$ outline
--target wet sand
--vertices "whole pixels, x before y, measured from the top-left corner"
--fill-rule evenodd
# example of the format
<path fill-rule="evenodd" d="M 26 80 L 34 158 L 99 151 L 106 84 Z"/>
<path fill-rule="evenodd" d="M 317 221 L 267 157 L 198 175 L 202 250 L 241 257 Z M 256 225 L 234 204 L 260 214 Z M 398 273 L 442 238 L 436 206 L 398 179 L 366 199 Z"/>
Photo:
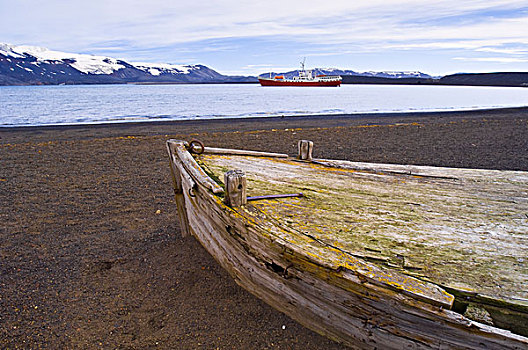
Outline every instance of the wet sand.
<path fill-rule="evenodd" d="M 359 161 L 516 170 L 528 170 L 528 107 L 489 111 L 269 118 L 55 127 L 0 128 L 0 223 L 0 348 L 52 348 L 271 349 L 340 349 L 340 345 L 310 331 L 265 304 L 240 288 L 192 237 L 181 238 L 172 192 L 165 143 L 168 138 L 186 139 L 197 138 L 209 146 L 240 148 L 296 154 L 297 139 L 309 139 L 315 142 L 314 156 Z"/>

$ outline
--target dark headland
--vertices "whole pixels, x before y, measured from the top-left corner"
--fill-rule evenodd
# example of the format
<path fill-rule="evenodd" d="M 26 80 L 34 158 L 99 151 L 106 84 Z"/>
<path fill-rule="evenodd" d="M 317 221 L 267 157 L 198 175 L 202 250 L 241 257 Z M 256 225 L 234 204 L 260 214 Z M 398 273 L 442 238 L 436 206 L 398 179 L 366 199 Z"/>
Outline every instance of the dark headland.
<path fill-rule="evenodd" d="M 295 154 L 297 139 L 309 139 L 315 142 L 314 156 L 359 161 L 518 170 L 528 170 L 528 108 L 463 112 L 269 118 L 53 127 L 1 128 L 0 133 L 0 219 L 0 348 L 7 348 L 236 349 L 341 349 L 340 345 L 309 331 L 241 289 L 192 237 L 181 238 L 171 187 L 165 141 L 170 138 L 185 139 L 197 138 L 210 146 L 252 149 Z"/>
<path fill-rule="evenodd" d="M 403 78 L 391 78 L 348 75 L 343 77 L 342 84 L 376 84 L 399 85 L 430 85 L 453 86 L 489 86 L 512 87 L 528 87 L 528 72 L 498 72 L 496 73 L 463 73 L 448 75 L 438 78 L 421 78 L 417 77 Z"/>

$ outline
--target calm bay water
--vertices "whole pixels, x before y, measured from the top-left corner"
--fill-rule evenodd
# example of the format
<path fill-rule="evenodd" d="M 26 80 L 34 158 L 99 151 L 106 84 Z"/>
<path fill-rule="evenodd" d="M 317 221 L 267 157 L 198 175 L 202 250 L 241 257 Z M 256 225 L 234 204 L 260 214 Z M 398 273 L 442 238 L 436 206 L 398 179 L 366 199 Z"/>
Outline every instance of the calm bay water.
<path fill-rule="evenodd" d="M 528 106 L 528 88 L 466 87 L 366 85 L 344 85 L 339 88 L 273 87 L 265 88 L 255 84 L 234 84 L 230 85 L 109 85 L 0 87 L 0 126 L 17 126 L 71 124 L 89 124 L 93 123 L 222 118 L 262 117 L 284 115 L 333 114 L 422 111 L 439 111 Z"/>

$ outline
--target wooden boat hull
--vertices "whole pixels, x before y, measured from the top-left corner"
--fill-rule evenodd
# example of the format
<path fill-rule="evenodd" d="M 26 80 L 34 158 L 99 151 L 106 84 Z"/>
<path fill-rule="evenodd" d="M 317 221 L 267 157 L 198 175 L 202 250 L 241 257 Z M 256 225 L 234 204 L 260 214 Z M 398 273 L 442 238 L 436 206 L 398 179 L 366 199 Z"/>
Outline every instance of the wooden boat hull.
<path fill-rule="evenodd" d="M 169 140 L 168 147 L 182 232 L 194 235 L 206 249 L 230 274 L 240 286 L 314 331 L 354 348 L 369 349 L 440 348 L 481 349 L 527 349 L 528 339 L 507 331 L 472 321 L 451 310 L 453 297 L 438 287 L 429 283 L 387 273 L 372 265 L 337 251 L 330 250 L 315 240 L 299 242 L 302 238 L 290 236 L 280 228 L 280 224 L 268 222 L 265 217 L 249 215 L 244 207 L 234 208 L 226 205 L 218 195 L 223 191 L 198 165 L 186 149 L 184 142 Z"/>

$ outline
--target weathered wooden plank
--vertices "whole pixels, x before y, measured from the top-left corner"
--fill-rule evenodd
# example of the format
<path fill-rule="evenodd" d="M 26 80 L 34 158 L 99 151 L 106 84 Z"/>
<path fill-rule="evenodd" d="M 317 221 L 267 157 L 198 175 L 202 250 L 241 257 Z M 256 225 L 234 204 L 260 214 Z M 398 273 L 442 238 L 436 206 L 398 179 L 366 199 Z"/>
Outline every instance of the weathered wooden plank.
<path fill-rule="evenodd" d="M 377 173 L 382 173 L 400 175 L 410 175 L 443 179 L 454 180 L 462 178 L 475 180 L 485 178 L 490 176 L 500 180 L 509 180 L 519 182 L 528 182 L 528 172 L 524 171 L 514 171 L 494 170 L 482 169 L 454 168 L 426 166 L 391 164 L 375 163 L 355 162 L 342 160 L 312 159 L 314 163 L 326 166 L 345 169 L 363 171 Z"/>
<path fill-rule="evenodd" d="M 167 143 L 167 150 L 169 155 L 171 176 L 177 209 L 181 231 L 183 237 L 190 235 L 190 230 L 189 223 L 187 215 L 187 211 L 185 207 L 185 201 L 181 181 L 182 183 L 181 177 L 182 175 L 175 163 L 178 160 L 175 160 L 171 145 L 170 143 Z"/>
<path fill-rule="evenodd" d="M 222 193 L 225 191 L 217 183 L 206 174 L 203 170 L 194 160 L 192 156 L 186 149 L 183 141 L 173 140 L 169 140 L 168 143 L 171 148 L 172 152 L 188 173 L 195 181 L 200 183 L 204 186 L 209 189 L 214 193 Z"/>
<path fill-rule="evenodd" d="M 244 155 L 260 157 L 269 157 L 284 158 L 288 158 L 288 154 L 276 153 L 265 152 L 245 150 L 229 149 L 221 148 L 205 147 L 204 153 L 213 154 L 237 155 Z"/>

